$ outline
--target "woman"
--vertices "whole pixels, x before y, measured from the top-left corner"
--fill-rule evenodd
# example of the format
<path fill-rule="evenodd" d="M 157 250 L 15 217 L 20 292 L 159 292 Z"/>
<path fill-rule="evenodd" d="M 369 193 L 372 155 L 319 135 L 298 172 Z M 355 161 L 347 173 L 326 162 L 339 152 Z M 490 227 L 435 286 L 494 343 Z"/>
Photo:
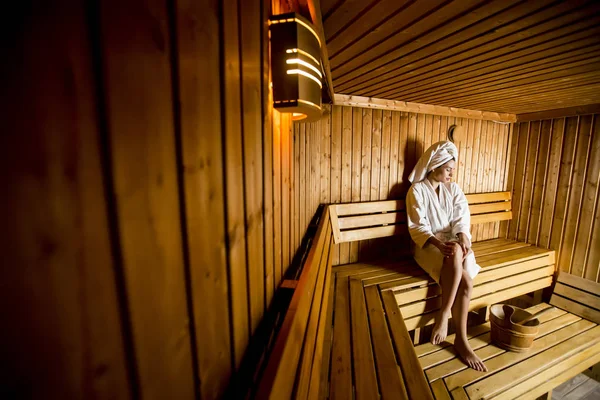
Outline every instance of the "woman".
<path fill-rule="evenodd" d="M 448 320 L 451 314 L 454 319 L 457 331 L 454 346 L 458 354 L 470 368 L 480 371 L 487 371 L 485 365 L 473 351 L 468 342 L 467 335 L 467 317 L 473 279 L 480 269 L 471 250 L 470 215 L 466 197 L 457 184 L 451 181 L 456 166 L 458 151 L 453 142 L 443 141 L 433 144 L 421 157 L 409 177 L 412 185 L 408 192 L 406 201 L 409 231 L 415 245 L 414 257 L 417 262 L 442 288 L 442 303 L 436 319 L 432 334 L 432 343 L 438 344 L 444 341 L 447 335 Z"/>

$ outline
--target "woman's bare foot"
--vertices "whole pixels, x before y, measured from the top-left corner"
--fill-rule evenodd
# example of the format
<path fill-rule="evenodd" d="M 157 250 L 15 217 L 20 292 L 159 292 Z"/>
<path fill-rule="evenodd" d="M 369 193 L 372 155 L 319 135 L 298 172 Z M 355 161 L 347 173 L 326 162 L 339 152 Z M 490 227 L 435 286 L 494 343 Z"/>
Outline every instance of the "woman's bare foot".
<path fill-rule="evenodd" d="M 447 336 L 448 324 L 449 315 L 445 314 L 440 311 L 437 317 L 436 316 L 436 320 L 431 336 L 431 343 L 436 344 L 436 345 L 441 343 L 445 340 Z"/>
<path fill-rule="evenodd" d="M 488 371 L 486 366 L 481 360 L 473 351 L 469 344 L 464 342 L 462 339 L 456 337 L 454 345 L 455 349 L 464 362 L 471 368 L 478 371 L 484 372 Z"/>

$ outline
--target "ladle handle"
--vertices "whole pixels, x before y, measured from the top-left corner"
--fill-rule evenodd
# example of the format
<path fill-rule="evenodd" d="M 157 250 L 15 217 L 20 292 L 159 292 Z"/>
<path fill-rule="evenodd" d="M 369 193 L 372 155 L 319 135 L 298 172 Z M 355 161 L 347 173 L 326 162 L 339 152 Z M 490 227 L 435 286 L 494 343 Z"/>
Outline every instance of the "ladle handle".
<path fill-rule="evenodd" d="M 512 323 L 521 325 L 534 319 L 537 318 L 547 312 L 554 309 L 554 307 L 549 307 L 536 313 L 520 321 L 514 322 Z"/>

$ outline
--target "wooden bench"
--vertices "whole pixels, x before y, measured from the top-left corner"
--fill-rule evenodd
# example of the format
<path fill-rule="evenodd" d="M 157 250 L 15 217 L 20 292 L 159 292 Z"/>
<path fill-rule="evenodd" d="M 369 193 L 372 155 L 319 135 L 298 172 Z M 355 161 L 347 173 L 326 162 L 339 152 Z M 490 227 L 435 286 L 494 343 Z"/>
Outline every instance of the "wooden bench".
<path fill-rule="evenodd" d="M 549 305 L 544 303 L 531 307 L 532 312 L 551 306 L 557 307 L 540 318 L 542 323 L 540 333 L 530 353 L 505 352 L 490 343 L 488 322 L 468 328 L 471 345 L 490 369 L 487 374 L 470 370 L 456 358 L 452 347 L 453 335 L 440 345 L 426 344 L 414 347 L 410 332 L 432 323 L 435 312 L 439 307 L 439 287 L 409 258 L 349 264 L 332 267 L 333 241 L 340 243 L 349 238 L 361 240 L 355 232 L 363 229 L 369 239 L 379 238 L 373 232 L 387 236 L 406 233 L 403 201 L 358 203 L 360 213 L 343 205 L 333 205 L 324 209 L 300 276 L 291 302 L 254 396 L 261 399 L 300 398 L 362 399 L 385 398 L 411 399 L 456 398 L 536 398 L 600 360 L 600 285 L 561 273 Z M 551 285 L 554 271 L 554 252 L 507 239 L 495 239 L 474 243 L 473 247 L 482 270 L 474 282 L 472 309 L 499 302 Z M 474 221 L 486 222 L 507 219 L 510 212 L 510 194 L 498 193 L 491 196 L 468 196 Z M 351 226 L 344 219 L 357 217 L 368 222 Z M 393 214 L 392 219 L 378 214 Z M 505 203 L 500 206 L 485 203 Z M 370 214 L 376 217 L 369 219 L 364 217 Z"/>
<path fill-rule="evenodd" d="M 397 398 L 432 398 L 430 387 L 422 370 L 414 365 L 420 365 L 408 332 L 432 324 L 441 302 L 440 287 L 409 257 L 392 259 L 384 258 L 374 261 L 356 263 L 334 267 L 333 340 L 329 381 L 329 398 L 346 398 L 354 392 L 357 398 L 389 397 L 393 392 Z M 555 255 L 553 251 L 506 239 L 494 239 L 472 244 L 482 271 L 475 279 L 470 308 L 475 310 L 550 286 L 555 270 Z M 341 243 L 399 235 L 398 245 L 409 246 L 404 200 L 330 205 L 330 215 L 335 243 Z M 473 224 L 507 220 L 512 217 L 510 192 L 467 195 Z"/>
<path fill-rule="evenodd" d="M 318 398 L 322 368 L 323 346 L 326 338 L 325 331 L 331 331 L 327 313 L 332 275 L 331 271 L 333 240 L 328 207 L 324 207 L 318 222 L 316 233 L 312 241 L 299 278 L 295 284 L 285 284 L 294 291 L 282 324 L 277 335 L 255 393 L 255 398 L 261 399 Z"/>
<path fill-rule="evenodd" d="M 516 399 L 535 399 L 600 361 L 600 284 L 561 272 L 549 304 L 542 303 L 530 308 L 529 312 L 536 312 L 545 308 L 554 307 L 551 311 L 540 317 L 540 331 L 531 349 L 525 353 L 517 353 L 503 350 L 490 343 L 490 322 L 469 328 L 470 343 L 478 356 L 485 360 L 489 372 L 483 373 L 468 369 L 456 356 L 450 345 L 454 339 L 454 335 L 449 336 L 443 345 L 424 344 L 416 347 L 415 352 L 437 399 Z"/>

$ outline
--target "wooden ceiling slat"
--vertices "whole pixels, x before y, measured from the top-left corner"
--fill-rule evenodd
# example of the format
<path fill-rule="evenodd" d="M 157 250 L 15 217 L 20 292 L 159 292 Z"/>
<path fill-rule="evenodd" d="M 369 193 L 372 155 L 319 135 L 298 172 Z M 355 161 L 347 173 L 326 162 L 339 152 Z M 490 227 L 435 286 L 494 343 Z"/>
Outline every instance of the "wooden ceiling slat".
<path fill-rule="evenodd" d="M 575 91 L 569 89 L 565 91 L 559 90 L 543 95 L 539 95 L 521 96 L 507 100 L 505 99 L 496 100 L 492 99 L 484 103 L 477 103 L 476 108 L 483 111 L 493 111 L 506 113 L 518 107 L 520 113 L 524 113 L 540 111 L 551 109 L 570 107 L 574 107 L 579 105 L 592 104 L 600 102 L 598 95 L 600 88 L 599 83 L 592 86 L 588 85 Z"/>
<path fill-rule="evenodd" d="M 521 77 L 529 73 L 534 73 L 546 71 L 550 67 L 556 67 L 592 57 L 600 54 L 600 44 L 593 46 L 584 46 L 578 49 L 557 54 L 541 59 L 537 59 L 533 61 L 520 63 L 518 65 L 504 68 L 500 66 L 499 69 L 492 72 L 483 71 L 479 71 L 478 75 L 469 74 L 465 74 L 461 77 L 447 78 L 443 80 L 431 80 L 421 86 L 413 85 L 385 91 L 377 92 L 372 96 L 383 98 L 408 96 L 416 94 L 443 93 L 458 89 L 476 87 L 502 79 L 509 77 Z M 594 37 L 592 42 L 597 41 Z M 515 59 L 515 63 L 520 62 Z"/>
<path fill-rule="evenodd" d="M 477 102 L 484 101 L 491 96 L 527 95 L 530 91 L 537 90 L 549 91 L 554 88 L 557 89 L 566 89 L 571 86 L 575 87 L 580 85 L 584 82 L 587 83 L 591 83 L 600 77 L 600 70 L 597 71 L 584 73 L 561 78 L 561 79 L 542 81 L 543 82 L 531 83 L 513 87 L 490 90 L 475 95 L 462 97 L 445 96 L 445 100 L 438 100 L 441 101 L 451 101 L 457 104 L 465 102 Z"/>
<path fill-rule="evenodd" d="M 600 71 L 600 56 L 591 58 L 561 66 L 558 70 L 550 67 L 550 71 L 531 73 L 521 77 L 511 77 L 484 84 L 465 87 L 464 89 L 447 92 L 443 92 L 426 95 L 413 96 L 415 100 L 411 101 L 435 104 L 439 100 L 449 97 L 458 100 L 464 98 L 468 98 L 477 99 L 476 95 L 515 88 L 528 87 L 533 84 L 538 83 L 543 84 L 565 82 L 569 82 L 573 76 L 590 76 L 586 73 L 592 73 L 596 71 Z"/>
<path fill-rule="evenodd" d="M 457 63 L 451 66 L 417 76 L 399 76 L 394 79 L 377 83 L 373 83 L 371 87 L 373 91 L 369 95 L 376 96 L 372 93 L 377 93 L 376 89 L 386 88 L 389 90 L 405 87 L 413 87 L 425 84 L 431 82 L 438 85 L 440 79 L 452 79 L 464 76 L 471 76 L 492 71 L 502 71 L 505 67 L 521 65 L 521 61 L 526 62 L 532 60 L 542 60 L 547 57 L 554 54 L 559 54 L 568 50 L 581 44 L 585 46 L 598 43 L 598 32 L 591 32 L 588 30 L 581 30 L 534 46 L 519 50 L 506 53 L 500 56 L 490 58 L 477 63 Z M 336 91 L 342 90 L 336 85 Z M 357 94 L 361 90 L 356 90 Z"/>
<path fill-rule="evenodd" d="M 354 21 L 350 27 L 342 30 L 339 34 L 328 40 L 327 44 L 333 56 L 337 55 L 345 49 L 354 47 L 355 43 L 368 35 L 372 36 L 377 32 L 379 35 L 379 28 L 381 24 L 389 24 L 390 19 L 396 18 L 399 12 L 404 14 L 406 6 L 412 4 L 412 0 L 382 0 L 362 14 Z"/>
<path fill-rule="evenodd" d="M 527 21 L 534 17 L 522 18 L 544 7 L 534 2 L 528 2 L 507 8 L 507 2 L 493 3 L 485 7 L 489 14 L 488 18 L 482 19 L 450 35 L 442 36 L 437 29 L 428 34 L 425 38 L 421 38 L 420 42 L 427 45 L 413 51 L 409 48 L 403 47 L 379 56 L 364 65 L 360 66 L 358 57 L 345 65 L 349 71 L 344 79 L 351 77 L 365 69 L 370 70 L 369 77 L 374 77 L 401 67 L 413 67 L 416 63 L 425 64 L 444 59 L 463 51 L 469 50 L 507 35 L 507 30 L 511 29 L 510 33 L 519 28 L 514 24 L 506 24 L 506 21 L 517 20 L 516 24 L 523 28 L 527 26 Z M 455 29 L 465 18 L 464 17 L 445 25 Z M 339 80 L 338 84 L 343 85 L 343 80 Z M 563 11 L 569 7 L 562 6 Z M 335 72 L 334 79 L 338 78 Z M 360 80 L 365 80 L 362 76 Z"/>
<path fill-rule="evenodd" d="M 368 64 L 369 71 L 363 70 L 358 71 L 360 77 L 355 79 L 351 87 L 347 87 L 336 79 L 336 74 L 332 71 L 334 83 L 341 91 L 356 90 L 357 83 L 369 80 L 376 82 L 389 79 L 399 74 L 411 74 L 415 75 L 436 70 L 450 64 L 467 61 L 473 62 L 477 60 L 490 58 L 490 53 L 500 54 L 512 51 L 516 48 L 523 48 L 547 40 L 562 27 L 573 30 L 577 27 L 575 23 L 589 18 L 600 11 L 600 4 L 593 4 L 586 8 L 563 15 L 570 5 L 562 3 L 557 6 L 545 10 L 543 14 L 553 12 L 554 18 L 533 26 L 527 25 L 535 17 L 526 18 L 519 22 L 507 25 L 505 29 L 500 28 L 504 36 L 491 35 L 497 38 L 488 42 L 485 35 L 466 41 L 459 45 L 448 47 L 444 50 L 438 49 L 439 43 L 429 51 L 435 52 L 428 57 L 423 57 L 418 61 L 407 64 L 412 57 L 404 57 L 383 66 L 384 56 Z M 523 27 L 523 25 L 530 27 L 526 30 L 512 31 L 510 27 Z M 357 71 L 347 75 L 351 76 Z"/>
<path fill-rule="evenodd" d="M 517 115 L 517 120 L 520 122 L 559 118 L 571 116 L 589 114 L 593 114 L 600 113 L 600 104 L 594 104 L 586 106 L 574 107 L 549 110 L 541 112 L 523 114 Z"/>
<path fill-rule="evenodd" d="M 459 61 L 452 62 L 451 66 L 445 67 L 449 70 L 457 70 L 472 67 L 476 70 L 478 66 L 482 66 L 504 62 L 505 60 L 514 58 L 514 52 L 530 53 L 544 46 L 536 47 L 549 41 L 547 36 L 536 36 L 522 41 L 509 46 L 500 48 L 475 56 L 475 55 L 463 58 Z M 579 33 L 585 37 L 591 35 L 600 35 L 600 21 L 597 19 L 591 19 L 581 22 L 582 27 L 576 25 L 569 25 L 554 32 L 561 36 L 573 33 Z M 417 74 L 413 74 L 414 79 L 419 79 L 423 81 L 427 78 L 435 76 L 445 69 L 443 65 L 435 66 L 428 67 L 427 71 L 422 71 Z M 398 78 L 390 80 L 390 84 L 394 83 L 402 77 L 407 75 L 400 75 Z M 355 90 L 349 92 L 359 93 L 363 92 Z M 583 31 L 577 31 L 581 27 Z"/>
<path fill-rule="evenodd" d="M 327 41 L 336 36 L 337 33 L 351 23 L 362 13 L 372 6 L 373 1 L 357 0 L 346 0 L 332 13 L 324 21 L 324 25 Z"/>
<path fill-rule="evenodd" d="M 516 89 L 491 92 L 486 95 L 481 95 L 476 98 L 468 98 L 457 100 L 450 98 L 437 102 L 444 105 L 451 103 L 461 107 L 472 107 L 475 105 L 483 104 L 493 99 L 501 99 L 505 100 L 514 99 L 521 101 L 525 98 L 529 98 L 534 95 L 548 94 L 550 98 L 554 92 L 561 91 L 575 91 L 581 88 L 587 88 L 600 78 L 600 73 L 593 76 L 580 79 L 573 78 L 569 81 L 555 84 L 540 84 L 523 87 Z"/>
<path fill-rule="evenodd" d="M 440 107 L 447 110 L 458 109 L 511 115 L 570 107 L 573 111 L 590 104 L 600 104 L 600 2 L 593 0 L 439 0 L 424 2 L 405 0 L 345 0 L 323 0 L 322 8 L 335 92 L 345 94 L 348 102 L 366 102 L 366 106 L 403 107 Z"/>
<path fill-rule="evenodd" d="M 435 0 L 419 5 L 412 1 L 400 0 L 384 0 L 376 5 L 363 15 L 348 28 L 344 30 L 328 42 L 332 55 L 332 61 L 339 67 L 360 54 L 363 49 L 375 50 L 377 45 L 389 38 L 398 36 L 405 41 L 411 40 L 413 36 L 408 36 L 408 32 L 402 32 L 413 22 L 445 3 L 445 0 Z M 413 32 L 414 36 L 419 32 Z"/>
<path fill-rule="evenodd" d="M 456 4 L 448 5 L 425 18 L 419 19 L 411 18 L 404 19 L 408 10 L 390 21 L 371 34 L 366 35 L 342 53 L 336 55 L 332 60 L 335 65 L 334 78 L 338 78 L 338 84 L 342 84 L 356 77 L 356 69 L 367 69 L 379 66 L 370 64 L 382 58 L 396 50 L 397 56 L 406 56 L 439 40 L 452 35 L 480 19 L 479 13 L 492 15 L 496 12 L 509 7 L 510 3 L 505 0 L 496 0 L 482 9 L 477 9 L 475 14 L 471 9 L 479 5 L 482 0 L 463 0 Z M 399 27 L 408 26 L 401 32 L 395 30 Z M 418 11 L 421 3 L 412 5 Z M 445 21 L 452 21 L 452 23 L 439 26 Z M 385 62 L 392 61 L 386 58 Z"/>
<path fill-rule="evenodd" d="M 345 1 L 343 0 L 322 0 L 320 6 L 321 4 L 321 12 L 323 16 L 323 21 L 340 5 Z"/>

